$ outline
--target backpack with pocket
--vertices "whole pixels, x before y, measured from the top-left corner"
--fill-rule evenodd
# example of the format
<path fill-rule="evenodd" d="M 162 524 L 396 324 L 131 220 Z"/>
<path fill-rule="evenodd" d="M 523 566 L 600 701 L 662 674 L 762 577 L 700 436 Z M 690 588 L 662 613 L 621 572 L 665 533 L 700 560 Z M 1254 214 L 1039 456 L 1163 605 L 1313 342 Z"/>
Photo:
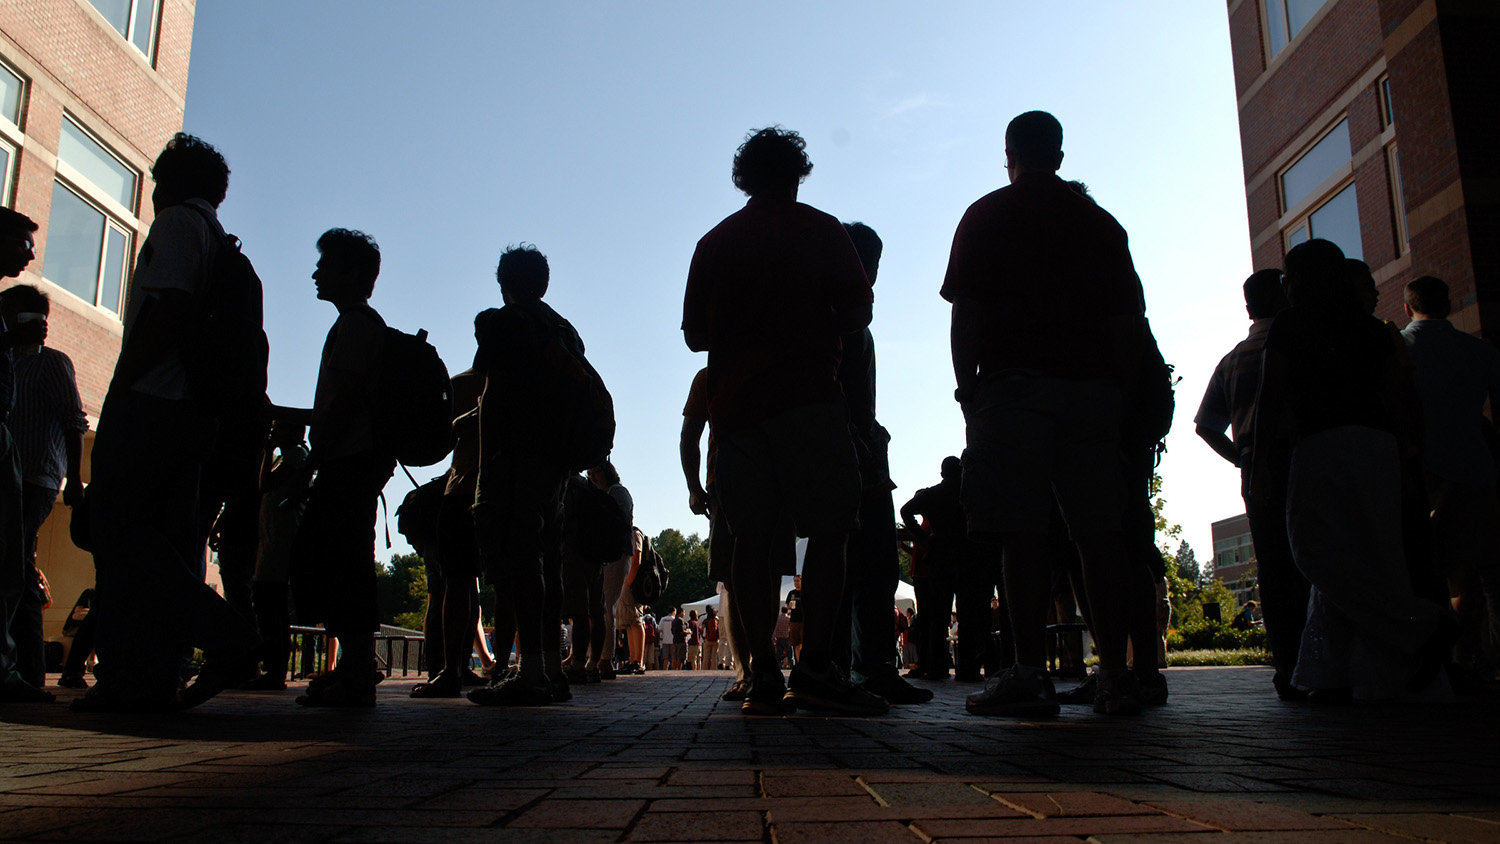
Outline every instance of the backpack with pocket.
<path fill-rule="evenodd" d="M 448 478 L 445 473 L 408 492 L 396 510 L 397 530 L 420 556 L 426 558 L 435 550 L 438 533 L 438 522 Z"/>
<path fill-rule="evenodd" d="M 544 430 L 542 448 L 557 464 L 574 471 L 587 471 L 607 459 L 612 449 L 616 425 L 612 397 L 599 374 L 581 352 L 570 348 L 559 325 L 542 348 L 543 369 L 547 379 L 546 389 L 551 400 L 550 424 Z"/>
<path fill-rule="evenodd" d="M 266 397 L 269 343 L 263 327 L 263 285 L 249 259 L 242 253 L 240 240 L 226 232 L 209 266 L 207 284 L 196 298 L 196 318 L 181 355 L 190 395 L 222 421 L 258 416 Z M 204 217 L 211 229 L 221 230 L 212 214 L 195 204 L 185 205 Z M 257 453 L 262 442 L 254 443 Z"/>
<path fill-rule="evenodd" d="M 378 398 L 374 415 L 375 434 L 379 446 L 405 466 L 430 466 L 443 460 L 452 450 L 453 403 L 450 378 L 445 365 L 423 329 L 412 335 L 388 326 L 382 343 L 379 369 Z"/>
<path fill-rule="evenodd" d="M 575 475 L 570 480 L 564 497 L 564 528 L 572 545 L 583 559 L 603 565 L 619 560 L 632 546 L 632 526 L 617 502 L 610 495 L 593 484 Z"/>
<path fill-rule="evenodd" d="M 1165 450 L 1165 439 L 1171 428 L 1175 409 L 1175 385 L 1174 368 L 1165 361 L 1148 323 L 1143 317 L 1136 362 L 1132 372 L 1126 373 L 1122 392 L 1123 404 L 1121 440 L 1122 446 L 1128 449 L 1151 447 L 1158 455 Z"/>
<path fill-rule="evenodd" d="M 631 584 L 632 596 L 637 606 L 650 606 L 657 602 L 667 587 L 670 573 L 661 557 L 655 550 L 649 537 L 645 537 L 642 544 L 641 559 L 634 582 Z"/>

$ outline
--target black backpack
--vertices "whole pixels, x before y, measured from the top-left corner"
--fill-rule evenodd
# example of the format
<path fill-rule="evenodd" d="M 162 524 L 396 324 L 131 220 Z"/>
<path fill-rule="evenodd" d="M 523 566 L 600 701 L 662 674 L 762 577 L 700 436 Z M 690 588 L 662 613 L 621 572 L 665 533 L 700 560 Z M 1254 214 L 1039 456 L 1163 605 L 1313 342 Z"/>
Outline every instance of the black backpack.
<path fill-rule="evenodd" d="M 226 234 L 210 265 L 207 288 L 196 298 L 197 315 L 192 332 L 181 351 L 189 393 L 221 421 L 237 421 L 258 416 L 266 401 L 269 343 L 263 328 L 263 285 L 250 261 L 243 253 L 238 238 Z M 215 221 L 202 207 L 186 205 L 205 217 L 214 229 Z M 256 430 L 260 436 L 252 445 L 257 455 L 263 443 L 263 432 Z"/>
<path fill-rule="evenodd" d="M 576 475 L 571 478 L 565 493 L 564 506 L 564 525 L 572 545 L 584 560 L 604 565 L 618 560 L 630 549 L 633 537 L 631 524 L 617 502 L 607 493 L 588 481 Z"/>
<path fill-rule="evenodd" d="M 1165 362 L 1148 323 L 1142 318 L 1142 327 L 1134 370 L 1126 373 L 1123 381 L 1122 446 L 1128 449 L 1150 447 L 1159 454 L 1165 450 L 1164 441 L 1171 428 L 1175 407 L 1175 385 L 1174 368 Z"/>
<path fill-rule="evenodd" d="M 658 602 L 668 585 L 670 573 L 663 560 L 655 550 L 649 537 L 643 537 L 642 556 L 635 579 L 631 586 L 633 601 L 639 606 L 649 606 Z"/>
<path fill-rule="evenodd" d="M 387 327 L 382 345 L 379 372 L 379 397 L 373 417 L 378 446 L 404 465 L 425 466 L 436 464 L 451 453 L 453 413 L 451 382 L 446 367 L 434 347 L 427 342 L 427 332 L 420 329 L 416 335 L 409 335 L 395 328 Z"/>
<path fill-rule="evenodd" d="M 431 551 L 435 550 L 438 533 L 438 523 L 447 483 L 447 474 L 445 473 L 407 493 L 396 511 L 397 530 L 420 556 L 427 559 Z"/>
<path fill-rule="evenodd" d="M 574 471 L 586 471 L 606 460 L 612 450 L 615 431 L 615 421 L 612 397 L 600 376 L 584 356 L 570 349 L 559 329 L 542 350 L 543 366 L 549 381 L 547 388 L 552 400 L 551 423 L 544 430 L 542 448 L 559 465 Z"/>

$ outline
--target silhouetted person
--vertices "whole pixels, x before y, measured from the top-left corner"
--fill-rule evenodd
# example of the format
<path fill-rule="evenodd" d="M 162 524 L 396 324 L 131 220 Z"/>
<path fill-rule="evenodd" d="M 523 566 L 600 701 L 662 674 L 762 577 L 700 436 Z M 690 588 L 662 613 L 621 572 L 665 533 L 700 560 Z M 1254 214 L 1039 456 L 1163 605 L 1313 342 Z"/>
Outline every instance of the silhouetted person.
<path fill-rule="evenodd" d="M 1427 275 L 1406 285 L 1404 310 L 1411 322 L 1402 333 L 1409 348 L 1424 421 L 1423 467 L 1439 572 L 1446 577 L 1463 636 L 1457 659 L 1466 664 L 1476 657 L 1488 606 L 1489 629 L 1500 629 L 1496 601 L 1500 594 L 1500 506 L 1496 496 L 1496 463 L 1484 436 L 1494 430 L 1482 411 L 1487 398 L 1500 396 L 1500 354 L 1492 344 L 1456 328 L 1448 319 L 1452 306 L 1447 283 Z"/>
<path fill-rule="evenodd" d="M 1271 504 L 1276 493 L 1270 462 L 1277 449 L 1291 447 L 1286 493 L 1287 530 L 1295 564 L 1313 587 L 1293 683 L 1323 701 L 1343 702 L 1356 690 L 1364 697 L 1389 697 L 1430 681 L 1443 662 L 1439 607 L 1413 596 L 1401 538 L 1401 476 L 1398 436 L 1413 436 L 1418 403 L 1409 380 L 1400 376 L 1386 327 L 1368 315 L 1346 280 L 1343 254 L 1333 243 L 1315 238 L 1292 249 L 1286 257 L 1286 290 L 1290 307 L 1278 315 L 1265 341 L 1260 393 L 1257 399 L 1251 493 L 1258 507 Z"/>
<path fill-rule="evenodd" d="M 1090 594 L 1124 595 L 1129 576 L 1121 527 L 1126 495 L 1119 463 L 1122 376 L 1133 371 L 1144 326 L 1140 282 L 1133 268 L 1124 231 L 1111 216 L 1055 176 L 1063 158 L 1061 125 L 1045 112 L 1029 112 L 1014 119 L 1006 131 L 1006 161 L 1012 184 L 983 197 L 968 209 L 956 232 L 942 295 L 953 304 L 952 349 L 959 399 L 968 422 L 963 497 L 971 537 L 992 545 L 992 556 L 1003 556 L 1005 590 L 1013 624 L 1017 664 L 967 701 L 974 714 L 1048 716 L 1059 710 L 1045 669 L 1045 622 L 1051 592 L 1045 528 L 1054 490 L 1079 549 Z M 1135 681 L 1126 668 L 1128 604 L 1100 600 L 1092 607 L 1101 663 L 1097 711 L 1116 715 L 1139 710 Z M 1050 321 L 1067 318 L 1066 331 Z"/>
<path fill-rule="evenodd" d="M 1218 454 L 1241 469 L 1243 495 L 1257 559 L 1257 576 L 1263 604 L 1263 616 L 1276 667 L 1273 683 L 1280 698 L 1297 701 L 1306 695 L 1291 685 L 1305 621 L 1310 586 L 1295 566 L 1286 533 L 1286 485 L 1291 459 L 1290 451 L 1275 440 L 1267 444 L 1266 466 L 1269 473 L 1265 500 L 1257 500 L 1249 494 L 1251 468 L 1255 462 L 1255 409 L 1261 378 L 1262 350 L 1274 319 L 1286 306 L 1281 269 L 1265 269 L 1252 274 L 1243 284 L 1247 313 L 1252 322 L 1249 334 L 1221 360 L 1212 374 L 1195 419 L 1197 434 Z"/>
<path fill-rule="evenodd" d="M 741 709 L 748 713 L 782 714 L 790 704 L 854 713 L 885 712 L 887 703 L 854 687 L 833 662 L 831 651 L 843 583 L 846 538 L 856 523 L 861 487 L 857 460 L 838 383 L 839 337 L 869 324 L 873 296 L 853 245 L 838 220 L 796 200 L 800 183 L 813 169 L 797 133 L 770 127 L 750 135 L 734 158 L 733 181 L 750 198 L 746 205 L 699 240 L 690 269 L 684 302 L 683 334 L 690 349 L 708 352 L 712 389 L 708 407 L 718 449 L 717 494 L 737 541 L 731 575 L 751 647 L 752 688 Z M 786 695 L 771 643 L 780 574 L 775 551 L 790 531 L 808 537 L 803 573 L 804 645 Z"/>
<path fill-rule="evenodd" d="M 835 662 L 850 666 L 852 681 L 893 704 L 919 704 L 931 700 L 931 690 L 914 688 L 901 677 L 897 665 L 895 617 L 891 611 L 899 578 L 899 561 L 888 454 L 890 434 L 876 419 L 876 361 L 873 334 L 867 327 L 841 337 L 842 352 L 838 375 L 849 416 L 850 431 L 859 457 L 862 487 L 858 526 L 849 536 L 844 594 L 834 641 Z M 862 223 L 844 224 L 872 287 L 876 281 L 883 244 L 875 230 Z"/>
<path fill-rule="evenodd" d="M 79 394 L 73 364 L 67 355 L 45 345 L 50 304 L 47 296 L 31 285 L 17 285 L 0 292 L 0 313 L 6 326 L 16 328 L 19 336 L 40 331 L 40 339 L 14 348 L 14 405 L 6 422 L 16 441 L 22 472 L 22 504 L 25 547 L 22 553 L 31 587 L 26 590 L 10 631 L 18 647 L 19 671 L 28 682 L 39 688 L 46 682 L 42 612 L 44 600 L 35 561 L 38 532 L 55 506 L 60 489 L 66 506 L 73 507 L 83 499 L 81 468 L 84 437 L 88 425 Z"/>
<path fill-rule="evenodd" d="M 218 150 L 196 138 L 179 134 L 168 143 L 153 165 L 155 219 L 137 260 L 124 321 L 124 343 L 103 406 L 91 461 L 92 482 L 88 491 L 89 522 L 96 570 L 97 653 L 96 685 L 72 706 L 87 711 L 163 710 L 201 702 L 241 676 L 256 642 L 248 621 L 234 612 L 202 578 L 206 520 L 200 515 L 200 484 L 224 419 L 207 410 L 204 393 L 214 386 L 197 378 L 205 355 L 199 332 L 203 302 L 216 282 L 209 272 L 221 250 L 232 248 L 215 212 L 226 195 L 229 170 Z M 203 648 L 206 662 L 195 683 L 178 696 L 179 669 L 184 648 Z"/>
<path fill-rule="evenodd" d="M 506 305 L 480 321 L 474 368 L 488 377 L 480 412 L 480 469 L 476 490 L 475 519 L 484 558 L 496 587 L 497 604 L 508 603 L 496 616 L 513 607 L 520 647 L 517 675 L 469 693 L 469 700 L 483 705 L 532 706 L 572 698 L 561 668 L 561 620 L 562 600 L 561 521 L 564 484 L 572 473 L 540 446 L 548 437 L 546 426 L 559 415 L 558 399 L 547 388 L 551 378 L 545 353 L 551 344 L 559 344 L 574 358 L 584 357 L 584 343 L 570 323 L 541 300 L 549 288 L 550 272 L 545 256 L 532 246 L 509 247 L 501 256 L 496 275 Z"/>
<path fill-rule="evenodd" d="M 304 514 L 311 473 L 304 426 L 286 421 L 274 422 L 263 454 L 259 480 L 260 495 L 252 595 L 257 627 L 262 640 L 260 652 L 264 673 L 240 686 L 246 690 L 280 691 L 285 689 L 290 653 L 290 618 L 288 581 L 295 541 Z"/>
<path fill-rule="evenodd" d="M 395 467 L 395 458 L 377 436 L 375 418 L 377 404 L 392 398 L 379 395 L 381 354 L 386 334 L 386 322 L 368 303 L 380 271 L 380 250 L 373 238 L 362 232 L 337 227 L 324 233 L 316 242 L 320 255 L 313 277 L 318 299 L 332 303 L 339 312 L 323 347 L 309 429 L 310 461 L 316 473 L 295 545 L 293 582 L 300 624 L 322 622 L 330 636 L 337 638 L 342 652 L 335 669 L 317 677 L 297 703 L 317 707 L 367 707 L 375 705 L 374 635 L 379 625 L 374 553 L 378 500 Z"/>
<path fill-rule="evenodd" d="M 7 420 L 14 407 L 14 349 L 40 343 L 44 336 L 44 323 L 12 326 L 7 319 L 0 327 L 0 626 L 0 698 L 0 702 L 50 702 L 54 696 L 25 679 L 17 642 L 10 632 L 21 607 L 36 588 L 34 563 L 26 556 L 23 509 L 23 477 L 20 456 Z M 8 208 L 0 208 L 0 278 L 16 278 L 35 257 L 33 233 L 40 227 L 28 217 Z"/>
<path fill-rule="evenodd" d="M 633 530 L 631 540 L 626 542 L 621 557 L 605 564 L 601 572 L 600 582 L 602 590 L 598 616 L 591 621 L 590 660 L 596 661 L 599 680 L 615 679 L 616 673 L 614 666 L 616 644 L 616 616 L 634 558 Z M 629 491 L 622 483 L 618 472 L 610 461 L 606 460 L 588 471 L 590 482 L 610 496 L 624 515 L 627 523 L 633 523 L 634 503 Z"/>
<path fill-rule="evenodd" d="M 918 491 L 900 510 L 902 520 L 912 538 L 914 555 L 921 551 L 925 573 L 921 578 L 918 599 L 921 655 L 918 661 L 925 679 L 946 680 L 950 663 L 946 622 L 949 608 L 955 605 L 960 573 L 976 564 L 977 553 L 969 539 L 962 501 L 963 464 L 961 458 L 950 456 L 941 461 L 941 483 Z M 972 601 L 960 606 L 958 650 L 969 644 L 977 654 L 980 645 L 972 637 L 989 634 L 988 617 L 982 621 L 972 616 Z"/>

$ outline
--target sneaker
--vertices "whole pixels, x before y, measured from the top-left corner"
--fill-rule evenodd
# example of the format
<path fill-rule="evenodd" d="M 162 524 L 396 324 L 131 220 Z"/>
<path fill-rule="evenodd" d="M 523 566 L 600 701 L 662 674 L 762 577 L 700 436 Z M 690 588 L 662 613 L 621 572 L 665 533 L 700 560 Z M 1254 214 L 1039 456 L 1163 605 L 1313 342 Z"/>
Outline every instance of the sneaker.
<path fill-rule="evenodd" d="M 566 676 L 554 677 L 549 677 L 549 689 L 552 700 L 552 702 L 557 703 L 567 702 L 573 698 L 570 688 L 570 684 L 569 680 Z"/>
<path fill-rule="evenodd" d="M 1136 670 L 1132 672 L 1136 677 L 1141 702 L 1142 706 L 1161 706 L 1167 702 L 1169 691 L 1166 679 L 1160 670 L 1152 668 L 1144 670 Z"/>
<path fill-rule="evenodd" d="M 415 685 L 410 692 L 410 698 L 421 699 L 457 698 L 462 695 L 464 685 L 462 680 L 455 681 L 449 673 L 441 672 L 426 682 Z"/>
<path fill-rule="evenodd" d="M 486 677 L 468 668 L 463 669 L 462 687 L 484 686 L 490 682 Z"/>
<path fill-rule="evenodd" d="M 1090 672 L 1083 682 L 1071 689 L 1057 693 L 1057 699 L 1059 703 L 1067 705 L 1092 705 L 1097 695 L 1098 681 L 1096 672 Z"/>
<path fill-rule="evenodd" d="M 799 708 L 819 710 L 840 714 L 855 715 L 883 715 L 889 711 L 889 702 L 879 695 L 853 684 L 841 669 L 830 661 L 816 669 L 811 662 L 804 660 L 796 665 L 790 675 L 786 700 Z"/>
<path fill-rule="evenodd" d="M 466 696 L 469 701 L 482 706 L 505 706 L 509 707 L 542 706 L 552 703 L 552 695 L 548 684 L 523 681 L 519 676 L 513 676 L 484 687 L 470 690 Z"/>
<path fill-rule="evenodd" d="M 984 690 L 966 697 L 966 710 L 971 714 L 989 716 L 1043 718 L 1055 717 L 1060 710 L 1055 689 L 1051 680 L 1045 671 L 1031 671 L 1012 666 L 987 682 Z"/>
<path fill-rule="evenodd" d="M 57 684 L 60 688 L 79 689 L 88 689 L 89 685 L 83 676 L 81 675 L 65 675 L 61 676 Z"/>
<path fill-rule="evenodd" d="M 598 667 L 598 676 L 600 680 L 614 680 L 617 676 L 617 670 L 611 664 L 601 662 Z"/>
<path fill-rule="evenodd" d="M 720 700 L 728 702 L 742 702 L 746 699 L 749 689 L 750 684 L 746 681 L 736 681 L 721 695 Z"/>
<path fill-rule="evenodd" d="M 1098 690 L 1094 703 L 1094 712 L 1107 715 L 1134 715 L 1140 713 L 1142 706 L 1142 697 L 1138 680 L 1135 674 L 1127 669 L 1108 671 L 1101 669 L 1098 673 Z"/>
<path fill-rule="evenodd" d="M 918 688 L 908 683 L 894 666 L 884 664 L 867 674 L 857 671 L 851 672 L 851 679 L 856 686 L 883 698 L 891 705 L 906 705 L 923 704 L 932 700 L 934 694 L 931 690 Z"/>
<path fill-rule="evenodd" d="M 786 688 L 780 671 L 754 675 L 749 682 L 749 687 L 741 707 L 743 713 L 755 715 L 769 715 L 776 716 L 792 714 L 795 710 L 795 705 L 786 700 Z"/>

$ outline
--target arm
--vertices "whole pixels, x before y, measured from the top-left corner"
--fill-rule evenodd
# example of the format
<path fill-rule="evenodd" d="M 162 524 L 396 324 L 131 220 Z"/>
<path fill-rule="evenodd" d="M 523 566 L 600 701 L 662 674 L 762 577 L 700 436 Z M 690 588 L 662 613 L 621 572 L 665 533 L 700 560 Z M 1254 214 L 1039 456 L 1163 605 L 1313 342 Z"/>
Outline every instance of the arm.
<path fill-rule="evenodd" d="M 709 498 L 700 481 L 699 472 L 701 461 L 700 441 L 705 425 L 705 420 L 685 416 L 680 438 L 680 461 L 690 494 L 689 505 L 692 512 L 699 515 L 709 515 Z"/>
<path fill-rule="evenodd" d="M 873 303 L 863 303 L 836 312 L 835 320 L 837 330 L 841 335 L 859 331 L 869 326 L 873 316 Z"/>
<path fill-rule="evenodd" d="M 66 476 L 63 491 L 63 498 L 65 506 L 74 507 L 81 503 L 84 488 L 81 476 L 81 466 L 84 447 L 84 431 L 67 431 L 64 435 L 64 442 L 66 453 Z"/>
<path fill-rule="evenodd" d="M 952 360 L 957 386 L 955 397 L 961 404 L 967 402 L 973 395 L 979 381 L 979 367 L 983 328 L 979 304 L 967 298 L 958 298 L 953 302 L 950 337 Z"/>
<path fill-rule="evenodd" d="M 1235 465 L 1239 464 L 1239 455 L 1233 443 L 1225 433 L 1223 429 L 1216 430 L 1200 422 L 1196 427 L 1196 433 L 1202 439 L 1218 454 L 1226 460 Z"/>
<path fill-rule="evenodd" d="M 637 531 L 633 530 L 633 548 L 631 560 L 625 579 L 625 585 L 627 589 L 632 585 L 636 577 L 642 560 L 643 550 L 643 546 L 642 535 Z"/>
<path fill-rule="evenodd" d="M 913 543 L 920 546 L 926 546 L 931 536 L 921 527 L 920 493 L 902 506 L 900 512 L 903 524 L 910 533 Z"/>

